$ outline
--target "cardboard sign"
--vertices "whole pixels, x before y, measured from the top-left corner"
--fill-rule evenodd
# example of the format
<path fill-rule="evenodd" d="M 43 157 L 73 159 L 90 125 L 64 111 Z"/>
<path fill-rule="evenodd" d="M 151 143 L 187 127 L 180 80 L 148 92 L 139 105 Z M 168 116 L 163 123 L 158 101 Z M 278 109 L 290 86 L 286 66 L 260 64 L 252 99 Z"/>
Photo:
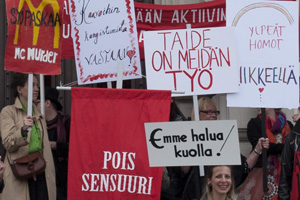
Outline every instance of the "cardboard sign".
<path fill-rule="evenodd" d="M 72 32 L 76 63 L 78 82 L 78 84 L 87 84 L 101 82 L 113 81 L 117 79 L 117 67 L 120 62 L 123 67 L 123 79 L 128 79 L 141 78 L 141 72 L 137 36 L 134 9 L 134 5 L 132 0 L 102 0 L 100 1 L 96 0 L 84 1 L 70 0 L 70 4 Z"/>
<path fill-rule="evenodd" d="M 239 64 L 238 64 L 240 91 L 234 94 L 227 94 L 227 100 L 228 106 L 237 107 L 259 107 L 282 108 L 297 108 L 299 105 L 299 67 L 298 16 L 298 2 L 273 1 L 242 1 L 228 0 L 226 3 L 227 26 L 232 26 L 236 28 L 237 48 Z"/>
<path fill-rule="evenodd" d="M 155 123 L 145 123 L 146 137 L 150 166 L 173 166 L 206 165 L 240 165 L 240 154 L 238 134 L 236 121 L 232 120 L 216 120 L 211 121 L 201 121 L 177 122 Z"/>
<path fill-rule="evenodd" d="M 60 67 L 62 42 L 60 37 L 62 29 L 61 25 L 62 21 L 62 14 L 63 6 L 62 1 L 58 0 L 49 1 L 47 0 L 12 0 L 6 1 L 6 5 L 8 28 L 8 34 L 5 57 L 5 70 L 26 73 L 32 73 L 50 75 L 57 75 L 61 73 Z"/>
<path fill-rule="evenodd" d="M 233 27 L 221 27 L 217 28 L 193 29 L 170 30 L 162 31 L 150 31 L 144 33 L 145 58 L 147 81 L 147 89 L 171 90 L 184 92 L 184 94 L 174 94 L 174 96 L 182 96 L 206 94 L 226 93 L 233 92 L 238 92 L 238 76 L 237 65 L 236 46 L 234 38 L 235 35 Z"/>

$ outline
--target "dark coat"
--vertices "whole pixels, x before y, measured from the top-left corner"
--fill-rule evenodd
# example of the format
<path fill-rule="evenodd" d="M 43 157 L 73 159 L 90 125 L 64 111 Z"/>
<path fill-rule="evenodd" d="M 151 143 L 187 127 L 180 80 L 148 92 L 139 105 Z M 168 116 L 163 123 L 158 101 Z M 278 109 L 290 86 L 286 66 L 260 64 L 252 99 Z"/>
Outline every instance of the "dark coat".
<path fill-rule="evenodd" d="M 281 168 L 281 172 L 279 184 L 278 196 L 278 200 L 288 200 L 290 199 L 290 195 L 292 180 L 293 173 L 294 155 L 295 150 L 300 152 L 300 120 L 298 120 L 295 126 L 292 130 L 292 131 L 286 138 L 285 145 L 282 154 Z"/>
<path fill-rule="evenodd" d="M 50 141 L 55 141 L 56 143 L 56 148 L 54 151 L 52 148 L 52 153 L 55 167 L 56 177 L 57 199 L 58 200 L 66 200 L 67 198 L 67 186 L 68 164 L 68 158 L 69 146 L 70 124 L 70 117 L 68 116 L 62 116 L 59 114 L 57 115 L 61 116 L 61 120 L 62 120 L 60 129 L 65 129 L 66 136 L 66 140 L 64 141 L 58 141 L 58 135 L 57 131 L 58 129 L 56 126 L 60 123 L 57 123 L 58 117 L 57 117 L 52 121 L 49 123 L 47 120 L 49 142 Z"/>

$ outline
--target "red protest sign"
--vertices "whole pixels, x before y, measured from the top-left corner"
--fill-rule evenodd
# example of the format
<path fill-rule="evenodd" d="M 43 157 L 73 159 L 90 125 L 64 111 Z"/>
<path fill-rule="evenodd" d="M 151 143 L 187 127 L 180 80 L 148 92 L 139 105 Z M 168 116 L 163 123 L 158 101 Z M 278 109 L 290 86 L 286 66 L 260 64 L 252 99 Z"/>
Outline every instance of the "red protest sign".
<path fill-rule="evenodd" d="M 64 0 L 63 16 L 62 27 L 62 58 L 67 59 L 74 59 L 74 54 L 73 41 L 71 35 L 71 25 L 69 7 L 69 2 L 66 0 Z"/>
<path fill-rule="evenodd" d="M 169 117 L 171 93 L 167 91 L 133 90 L 124 89 L 120 90 L 116 89 L 72 88 L 72 101 L 71 132 L 69 153 L 68 200 L 97 199 L 121 199 L 126 200 L 137 199 L 160 200 L 161 181 L 163 168 L 158 167 L 149 167 L 144 122 L 153 122 L 168 121 Z"/>
<path fill-rule="evenodd" d="M 13 0 L 9 1 L 6 1 L 6 5 L 8 26 L 8 34 L 5 57 L 5 70 L 27 73 L 33 73 L 51 75 L 55 75 L 60 74 L 61 46 L 61 33 L 62 11 L 63 7 L 62 0 L 52 0 Z"/>

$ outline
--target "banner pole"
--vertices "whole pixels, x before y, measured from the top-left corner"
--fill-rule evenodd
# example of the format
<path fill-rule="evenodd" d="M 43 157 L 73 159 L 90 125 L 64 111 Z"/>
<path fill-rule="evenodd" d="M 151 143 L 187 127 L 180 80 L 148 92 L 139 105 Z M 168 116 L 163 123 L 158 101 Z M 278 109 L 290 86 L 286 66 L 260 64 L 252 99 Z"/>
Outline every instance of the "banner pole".
<path fill-rule="evenodd" d="M 27 114 L 28 116 L 32 116 L 32 105 L 33 97 L 32 99 L 33 93 L 33 74 L 31 73 L 29 74 L 28 75 L 28 95 L 27 110 Z"/>
<path fill-rule="evenodd" d="M 117 87 L 115 88 L 122 89 L 123 79 L 123 62 L 118 62 L 117 69 Z"/>
<path fill-rule="evenodd" d="M 41 114 L 44 115 L 45 115 L 45 105 L 44 107 L 45 103 L 45 90 L 44 79 L 44 75 L 41 74 L 40 77 L 40 98 Z"/>
<path fill-rule="evenodd" d="M 27 100 L 28 98 L 27 103 L 27 114 L 28 116 L 32 116 L 32 105 L 33 101 L 32 103 L 33 99 L 33 74 L 31 73 L 29 74 L 28 75 L 28 95 Z M 26 130 L 31 131 L 31 127 Z"/>
<path fill-rule="evenodd" d="M 267 149 L 263 148 L 262 153 L 263 175 L 263 189 L 264 193 L 266 193 L 268 192 L 267 179 Z M 265 108 L 263 108 L 261 109 L 262 130 L 262 136 L 265 138 L 267 138 L 266 131 L 266 112 Z"/>
<path fill-rule="evenodd" d="M 113 82 L 109 81 L 107 83 L 107 88 L 111 88 L 110 89 L 112 88 L 112 83 Z"/>

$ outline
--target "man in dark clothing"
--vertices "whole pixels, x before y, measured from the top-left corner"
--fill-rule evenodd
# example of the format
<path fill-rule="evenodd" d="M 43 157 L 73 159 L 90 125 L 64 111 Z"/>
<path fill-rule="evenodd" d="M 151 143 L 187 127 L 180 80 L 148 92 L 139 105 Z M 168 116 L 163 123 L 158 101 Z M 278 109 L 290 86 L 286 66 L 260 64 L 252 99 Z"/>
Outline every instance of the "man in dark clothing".
<path fill-rule="evenodd" d="M 56 173 L 57 198 L 57 200 L 67 200 L 67 185 L 68 163 L 69 136 L 70 130 L 70 117 L 66 115 L 66 116 L 62 115 L 58 112 L 62 110 L 62 106 L 58 100 L 59 93 L 56 89 L 47 87 L 45 89 L 45 116 L 47 124 L 48 135 L 54 161 Z M 40 109 L 40 102 L 36 102 L 39 109 Z"/>
<path fill-rule="evenodd" d="M 278 195 L 278 200 L 290 200 L 291 198 L 290 194 L 292 189 L 292 184 L 294 160 L 295 152 L 300 151 L 300 119 L 298 119 L 298 120 L 293 128 L 291 133 L 287 135 L 285 142 L 284 148 L 282 152 L 281 171 L 279 184 Z"/>

